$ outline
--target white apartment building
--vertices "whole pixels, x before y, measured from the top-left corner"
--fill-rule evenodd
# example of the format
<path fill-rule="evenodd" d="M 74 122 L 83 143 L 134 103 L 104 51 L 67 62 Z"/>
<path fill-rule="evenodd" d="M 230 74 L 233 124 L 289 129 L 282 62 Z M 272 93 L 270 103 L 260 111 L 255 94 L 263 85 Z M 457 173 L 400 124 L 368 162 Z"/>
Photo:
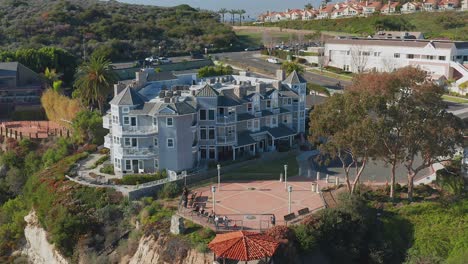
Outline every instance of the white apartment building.
<path fill-rule="evenodd" d="M 443 78 L 456 80 L 455 85 L 460 85 L 468 80 L 468 42 L 427 40 L 413 39 L 385 39 L 363 38 L 338 38 L 327 40 L 324 50 L 324 64 L 352 72 L 362 72 L 374 70 L 384 72 L 407 66 L 412 66 L 419 67 L 427 72 L 436 80 Z"/>

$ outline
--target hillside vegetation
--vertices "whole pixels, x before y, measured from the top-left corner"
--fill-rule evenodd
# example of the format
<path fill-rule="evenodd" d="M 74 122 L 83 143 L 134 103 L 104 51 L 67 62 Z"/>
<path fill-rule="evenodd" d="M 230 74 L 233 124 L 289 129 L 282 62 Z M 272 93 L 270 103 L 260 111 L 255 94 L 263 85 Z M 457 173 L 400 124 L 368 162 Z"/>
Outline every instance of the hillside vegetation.
<path fill-rule="evenodd" d="M 275 23 L 265 23 L 265 26 L 270 26 L 295 29 L 300 29 L 322 31 L 334 31 L 364 35 L 372 34 L 379 30 L 392 30 L 419 31 L 423 32 L 426 38 L 446 38 L 454 40 L 468 40 L 468 12 L 438 12 L 430 13 L 424 12 L 420 13 L 391 16 L 378 15 L 372 16 L 366 18 L 362 17 L 335 19 L 316 20 L 306 21 L 283 21 Z"/>
<path fill-rule="evenodd" d="M 171 8 L 126 4 L 115 1 L 77 0 L 37 0 L 33 1 L 19 0 L 0 0 L 0 45 L 5 49 L 14 50 L 20 48 L 39 48 L 45 46 L 55 46 L 63 48 L 77 55 L 88 55 L 94 51 L 113 60 L 122 60 L 140 58 L 151 54 L 170 55 L 185 53 L 195 50 L 201 50 L 206 46 L 213 50 L 222 50 L 237 42 L 236 34 L 229 27 L 219 23 L 217 14 L 212 12 L 196 10 L 187 5 L 182 5 Z"/>

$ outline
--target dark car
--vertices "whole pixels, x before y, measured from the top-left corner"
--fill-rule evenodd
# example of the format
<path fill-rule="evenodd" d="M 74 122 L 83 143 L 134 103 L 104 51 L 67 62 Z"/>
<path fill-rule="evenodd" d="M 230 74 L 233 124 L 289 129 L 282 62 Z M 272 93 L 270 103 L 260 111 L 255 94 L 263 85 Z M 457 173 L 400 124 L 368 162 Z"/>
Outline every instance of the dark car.
<path fill-rule="evenodd" d="M 204 58 L 203 54 L 202 54 L 198 52 L 192 52 L 190 53 L 191 59 L 204 59 Z"/>

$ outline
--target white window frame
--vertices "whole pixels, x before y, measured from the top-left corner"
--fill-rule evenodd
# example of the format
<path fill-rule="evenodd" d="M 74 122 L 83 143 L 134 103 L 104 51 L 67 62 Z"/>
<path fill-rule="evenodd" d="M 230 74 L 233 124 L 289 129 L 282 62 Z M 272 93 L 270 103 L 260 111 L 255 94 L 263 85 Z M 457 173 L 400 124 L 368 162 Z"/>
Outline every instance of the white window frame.
<path fill-rule="evenodd" d="M 122 113 L 129 113 L 129 107 L 123 107 L 122 109 Z"/>
<path fill-rule="evenodd" d="M 166 120 L 166 126 L 169 127 L 173 127 L 174 121 L 173 117 L 167 117 Z M 171 120 L 171 124 L 169 126 L 169 120 Z"/>
<path fill-rule="evenodd" d="M 129 137 L 124 137 L 124 147 L 131 147 L 132 145 L 131 138 Z M 128 143 L 127 141 L 128 139 Z"/>
<path fill-rule="evenodd" d="M 154 166 L 156 170 L 159 170 L 159 160 L 158 159 L 154 159 Z"/>
<path fill-rule="evenodd" d="M 130 116 L 123 116 L 123 125 L 130 125 Z"/>
<path fill-rule="evenodd" d="M 251 130 L 253 127 L 253 120 L 247 120 L 247 129 Z"/>
<path fill-rule="evenodd" d="M 175 142 L 174 138 L 168 138 L 167 141 L 167 148 L 174 148 L 175 146 Z M 169 145 L 170 140 L 172 142 L 172 146 Z"/>
<path fill-rule="evenodd" d="M 157 127 L 158 125 L 158 121 L 157 117 L 153 117 L 153 126 Z"/>
<path fill-rule="evenodd" d="M 132 168 L 132 161 L 130 160 L 125 160 L 125 169 L 126 171 L 130 170 L 131 172 Z M 128 161 L 129 163 L 128 165 L 127 163 Z M 129 165 L 129 168 L 128 166 Z"/>
<path fill-rule="evenodd" d="M 153 141 L 154 147 L 158 147 L 158 142 L 159 144 L 158 139 L 156 136 Z"/>

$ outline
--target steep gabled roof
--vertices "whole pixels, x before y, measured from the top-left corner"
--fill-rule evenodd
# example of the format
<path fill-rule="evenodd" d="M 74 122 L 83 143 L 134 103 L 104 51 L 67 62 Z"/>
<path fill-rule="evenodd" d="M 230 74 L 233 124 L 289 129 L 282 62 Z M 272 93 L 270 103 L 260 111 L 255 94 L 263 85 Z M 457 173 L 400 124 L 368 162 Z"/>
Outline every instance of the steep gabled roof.
<path fill-rule="evenodd" d="M 147 101 L 146 97 L 145 97 L 133 89 L 129 87 L 127 87 L 110 101 L 110 104 L 117 105 L 139 105 L 143 104 Z"/>
<path fill-rule="evenodd" d="M 292 84 L 307 83 L 307 81 L 299 74 L 295 71 L 294 71 L 285 79 L 284 83 L 288 84 Z"/>
<path fill-rule="evenodd" d="M 217 97 L 219 94 L 219 92 L 214 89 L 214 88 L 207 84 L 201 89 L 200 89 L 196 95 L 196 97 Z"/>

